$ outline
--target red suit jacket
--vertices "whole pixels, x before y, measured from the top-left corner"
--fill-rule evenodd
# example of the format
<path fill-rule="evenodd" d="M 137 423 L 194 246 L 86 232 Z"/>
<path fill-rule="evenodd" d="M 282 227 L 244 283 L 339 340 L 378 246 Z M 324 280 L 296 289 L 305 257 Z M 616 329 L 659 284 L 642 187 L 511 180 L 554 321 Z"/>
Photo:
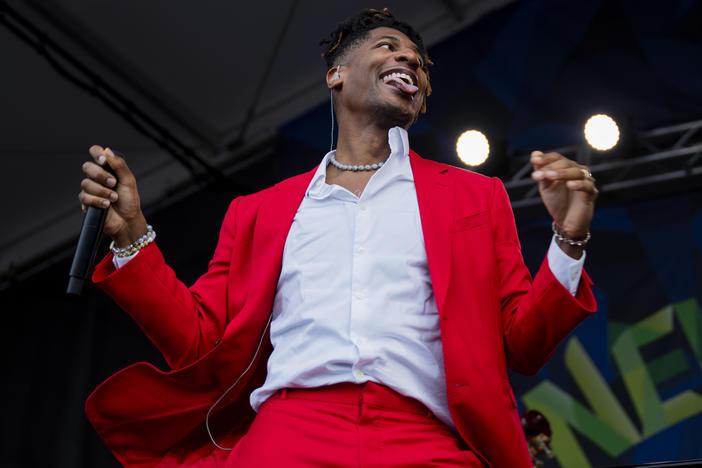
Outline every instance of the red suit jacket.
<path fill-rule="evenodd" d="M 213 446 L 203 424 L 209 408 L 234 382 L 238 382 L 212 412 L 210 419 L 212 434 L 219 445 L 230 448 L 244 435 L 255 414 L 249 405 L 248 394 L 263 383 L 270 346 L 267 327 L 277 283 L 286 236 L 314 171 L 284 181 L 263 191 L 233 200 L 221 228 L 219 241 L 207 272 L 190 288 L 180 283 L 154 244 L 146 247 L 131 262 L 115 272 L 110 255 L 97 266 L 93 279 L 133 318 L 164 355 L 173 371 L 164 373 L 147 363 L 137 363 L 119 372 L 95 389 L 86 402 L 87 417 L 118 460 L 127 466 L 222 466 L 229 453 Z M 429 269 L 440 319 L 449 407 L 460 435 L 484 462 L 495 468 L 532 467 L 507 375 L 507 367 L 528 375 L 539 370 L 565 336 L 597 308 L 585 272 L 575 299 L 553 276 L 545 260 L 533 281 L 522 259 L 513 216 L 507 195 L 500 181 L 421 158 L 410 152 Z"/>

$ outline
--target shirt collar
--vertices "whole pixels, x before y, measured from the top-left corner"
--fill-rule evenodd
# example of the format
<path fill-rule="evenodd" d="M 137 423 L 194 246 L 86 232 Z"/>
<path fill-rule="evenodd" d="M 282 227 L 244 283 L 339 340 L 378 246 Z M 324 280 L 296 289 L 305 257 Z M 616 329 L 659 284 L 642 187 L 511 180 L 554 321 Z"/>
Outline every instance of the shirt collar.
<path fill-rule="evenodd" d="M 411 169 L 409 163 L 409 150 L 408 133 L 404 128 L 396 126 L 389 129 L 388 134 L 388 140 L 390 148 L 390 154 L 383 166 L 377 172 L 390 172 L 399 176 L 407 176 L 412 179 Z M 309 185 L 305 195 L 308 196 L 322 197 L 329 193 L 331 189 L 330 185 L 326 184 L 326 171 L 331 155 L 336 153 L 336 150 L 332 150 L 325 155 L 318 167 Z"/>

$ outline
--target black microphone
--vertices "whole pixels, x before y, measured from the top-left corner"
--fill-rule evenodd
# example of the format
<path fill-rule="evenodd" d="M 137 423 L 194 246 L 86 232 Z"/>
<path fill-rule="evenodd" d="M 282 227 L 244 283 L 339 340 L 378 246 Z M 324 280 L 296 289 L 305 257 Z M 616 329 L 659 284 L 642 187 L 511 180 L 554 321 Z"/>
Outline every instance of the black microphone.
<path fill-rule="evenodd" d="M 102 233 L 107 212 L 107 209 L 103 209 L 92 206 L 88 206 L 84 216 L 78 240 L 69 275 L 69 279 L 67 289 L 67 294 L 82 296 L 86 281 L 93 267 L 102 236 Z M 116 178 L 114 172 L 107 162 L 106 164 L 101 167 L 109 172 Z M 123 157 L 121 153 L 113 150 L 113 154 Z"/>

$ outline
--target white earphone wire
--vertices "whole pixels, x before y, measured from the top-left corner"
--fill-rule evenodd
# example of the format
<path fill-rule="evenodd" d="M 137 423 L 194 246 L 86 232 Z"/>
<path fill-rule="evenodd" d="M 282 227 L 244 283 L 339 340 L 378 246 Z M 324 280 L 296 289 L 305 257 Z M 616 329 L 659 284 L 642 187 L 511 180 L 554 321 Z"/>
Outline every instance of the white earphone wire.
<path fill-rule="evenodd" d="M 330 153 L 334 147 L 334 125 L 335 119 L 334 110 L 333 89 L 330 89 L 330 100 L 331 122 L 330 150 L 329 148 Z M 334 75 L 332 76 L 332 80 L 336 81 L 339 77 L 339 71 L 340 65 L 336 65 Z"/>
<path fill-rule="evenodd" d="M 330 147 L 329 151 L 331 152 L 333 150 L 334 144 L 334 122 L 335 120 L 334 111 L 333 92 L 334 91 L 330 89 L 330 100 L 331 106 L 330 104 L 331 116 L 331 128 L 330 143 Z"/>

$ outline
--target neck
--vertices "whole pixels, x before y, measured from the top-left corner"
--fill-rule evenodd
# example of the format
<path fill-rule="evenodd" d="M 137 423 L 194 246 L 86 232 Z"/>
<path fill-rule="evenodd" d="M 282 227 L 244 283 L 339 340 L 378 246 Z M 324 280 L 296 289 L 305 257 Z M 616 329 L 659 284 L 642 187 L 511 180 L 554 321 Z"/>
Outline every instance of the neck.
<path fill-rule="evenodd" d="M 362 165 L 384 162 L 390 154 L 390 148 L 388 140 L 388 134 L 389 128 L 372 124 L 366 125 L 351 125 L 347 123 L 339 122 L 339 132 L 336 156 L 336 160 L 343 164 L 352 165 Z"/>

